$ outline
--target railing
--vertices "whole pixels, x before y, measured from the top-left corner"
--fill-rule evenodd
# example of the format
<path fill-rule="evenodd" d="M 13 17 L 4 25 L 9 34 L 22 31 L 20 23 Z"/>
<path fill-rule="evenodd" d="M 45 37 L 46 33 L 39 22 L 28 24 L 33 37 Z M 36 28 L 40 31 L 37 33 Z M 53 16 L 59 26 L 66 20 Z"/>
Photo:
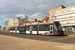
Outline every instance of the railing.
<path fill-rule="evenodd" d="M 75 32 L 73 31 L 64 31 L 64 34 L 67 35 L 75 35 Z"/>

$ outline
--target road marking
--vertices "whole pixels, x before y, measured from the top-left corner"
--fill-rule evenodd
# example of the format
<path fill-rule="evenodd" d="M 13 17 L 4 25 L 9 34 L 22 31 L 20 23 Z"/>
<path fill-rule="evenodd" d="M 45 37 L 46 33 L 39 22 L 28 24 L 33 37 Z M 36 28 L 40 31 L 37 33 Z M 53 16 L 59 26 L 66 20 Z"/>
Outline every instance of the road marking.
<path fill-rule="evenodd" d="M 68 37 L 75 37 L 75 35 L 68 35 Z"/>

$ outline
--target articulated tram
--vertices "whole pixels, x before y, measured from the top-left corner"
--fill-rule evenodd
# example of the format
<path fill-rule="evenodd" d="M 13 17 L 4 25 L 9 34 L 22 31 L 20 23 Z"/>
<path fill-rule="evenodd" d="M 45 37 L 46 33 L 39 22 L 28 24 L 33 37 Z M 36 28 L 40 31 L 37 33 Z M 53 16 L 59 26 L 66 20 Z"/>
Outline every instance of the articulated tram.
<path fill-rule="evenodd" d="M 27 26 L 23 25 L 14 27 L 10 27 L 9 30 L 9 32 L 18 33 L 25 33 L 26 32 L 26 34 L 31 34 L 44 35 L 64 35 L 63 30 L 62 32 L 62 28 L 59 22 L 58 21 L 54 21 L 54 22 L 40 23 L 28 24 L 25 25 Z M 26 28 L 26 31 L 25 30 Z"/>

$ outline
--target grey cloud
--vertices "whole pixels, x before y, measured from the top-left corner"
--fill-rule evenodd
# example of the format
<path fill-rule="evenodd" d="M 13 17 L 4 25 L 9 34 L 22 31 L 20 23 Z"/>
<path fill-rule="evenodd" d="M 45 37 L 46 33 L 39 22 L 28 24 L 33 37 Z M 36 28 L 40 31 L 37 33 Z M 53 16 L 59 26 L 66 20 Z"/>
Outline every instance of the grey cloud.
<path fill-rule="evenodd" d="M 24 9 L 27 9 L 25 11 L 26 14 L 30 16 L 34 15 L 35 14 L 39 12 L 42 15 L 40 17 L 42 19 L 43 17 L 45 17 L 45 16 L 49 16 L 49 9 L 54 7 L 63 4 L 64 6 L 68 7 L 68 6 L 73 6 L 75 3 L 73 3 L 74 0 L 0 0 L 0 18 L 3 17 L 5 15 L 5 17 L 7 17 L 8 19 L 11 19 L 11 18 L 16 18 L 16 16 L 17 14 L 24 14 Z M 29 19 L 35 19 L 30 17 Z M 70 4 L 70 3 L 73 3 L 73 4 Z M 45 6 L 45 7 L 42 7 L 42 6 Z M 41 7 L 40 5 L 42 5 Z M 37 19 L 38 17 L 36 17 Z M 44 2 L 44 1 L 46 1 Z M 70 4 L 70 5 L 69 4 Z M 42 14 L 43 14 L 43 15 Z"/>

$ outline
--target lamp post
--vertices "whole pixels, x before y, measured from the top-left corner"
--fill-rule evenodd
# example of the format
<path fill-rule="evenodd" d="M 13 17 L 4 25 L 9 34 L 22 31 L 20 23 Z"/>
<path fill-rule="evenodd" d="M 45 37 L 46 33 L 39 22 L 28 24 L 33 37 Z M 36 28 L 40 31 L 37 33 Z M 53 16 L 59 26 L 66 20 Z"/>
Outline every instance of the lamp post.
<path fill-rule="evenodd" d="M 39 22 L 37 22 L 37 35 L 40 35 L 38 34 L 39 28 Z"/>
<path fill-rule="evenodd" d="M 26 19 L 24 20 L 25 26 L 25 35 L 26 33 Z M 24 18 L 26 18 L 25 13 L 25 8 L 24 11 Z"/>
<path fill-rule="evenodd" d="M 26 22 L 28 18 L 29 17 L 25 15 L 25 8 L 24 10 L 24 16 L 25 20 L 24 18 L 25 28 L 25 35 L 26 33 Z"/>

